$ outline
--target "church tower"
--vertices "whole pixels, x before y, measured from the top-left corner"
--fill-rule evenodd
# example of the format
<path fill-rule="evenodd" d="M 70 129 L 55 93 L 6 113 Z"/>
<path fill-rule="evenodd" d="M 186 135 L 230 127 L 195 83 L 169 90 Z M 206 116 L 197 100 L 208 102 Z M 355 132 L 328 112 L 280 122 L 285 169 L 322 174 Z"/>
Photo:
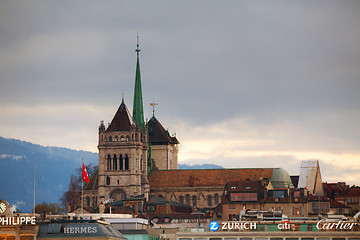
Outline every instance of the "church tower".
<path fill-rule="evenodd" d="M 103 202 L 112 201 L 117 201 L 143 194 L 146 195 L 149 193 L 149 183 L 147 179 L 147 156 L 148 146 L 147 131 L 144 122 L 141 81 L 140 73 L 139 54 L 140 51 L 138 39 L 136 48 L 137 58 L 135 81 L 133 115 L 132 117 L 123 99 L 109 126 L 106 128 L 103 121 L 101 121 L 98 134 L 99 164 L 99 184 L 98 188 L 99 200 Z"/>

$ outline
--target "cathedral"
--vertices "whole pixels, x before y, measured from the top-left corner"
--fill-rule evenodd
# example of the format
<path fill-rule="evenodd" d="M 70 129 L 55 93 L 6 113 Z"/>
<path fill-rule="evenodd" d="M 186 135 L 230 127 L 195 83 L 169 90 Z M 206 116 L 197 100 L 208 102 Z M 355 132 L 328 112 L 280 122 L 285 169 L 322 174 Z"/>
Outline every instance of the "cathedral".
<path fill-rule="evenodd" d="M 218 169 L 178 170 L 178 139 L 167 131 L 153 114 L 147 123 L 144 119 L 139 54 L 140 54 L 139 43 L 137 42 L 136 54 L 137 58 L 136 66 L 133 110 L 131 114 L 123 99 L 111 122 L 106 126 L 102 120 L 98 130 L 99 168 L 84 187 L 84 206 L 93 209 L 99 209 L 99 204 L 108 203 L 127 202 L 131 199 L 142 198 L 144 202 L 148 201 L 150 195 L 188 206 L 204 209 L 214 209 L 221 201 L 224 195 L 224 187 L 228 182 L 237 181 L 257 181 L 268 188 L 274 195 L 285 196 L 291 188 L 295 185 L 287 172 L 280 168 L 252 168 Z"/>
<path fill-rule="evenodd" d="M 98 138 L 99 162 L 98 169 L 90 181 L 84 188 L 84 201 L 86 206 L 91 207 L 96 207 L 99 203 L 119 201 L 141 195 L 148 196 L 150 192 L 150 187 L 148 179 L 148 174 L 153 170 L 168 170 L 177 169 L 178 159 L 178 146 L 179 142 L 175 136 L 171 136 L 168 132 L 157 119 L 154 114 L 148 122 L 144 121 L 139 55 L 140 51 L 138 42 L 136 50 L 137 57 L 133 106 L 133 111 L 131 115 L 123 99 L 110 124 L 106 127 L 103 120 L 99 123 Z"/>

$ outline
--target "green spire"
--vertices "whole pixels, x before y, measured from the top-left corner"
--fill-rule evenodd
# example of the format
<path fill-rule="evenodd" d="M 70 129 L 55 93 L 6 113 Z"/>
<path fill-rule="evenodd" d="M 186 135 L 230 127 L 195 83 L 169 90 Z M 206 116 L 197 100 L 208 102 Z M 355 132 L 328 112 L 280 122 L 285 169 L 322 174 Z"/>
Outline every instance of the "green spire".
<path fill-rule="evenodd" d="M 148 120 L 146 124 L 146 125 L 148 137 L 147 140 L 148 138 L 148 146 L 149 148 L 147 154 L 147 175 L 149 175 L 152 170 L 152 163 L 151 148 L 151 143 L 149 135 L 148 124 Z"/>
<path fill-rule="evenodd" d="M 140 71 L 139 56 L 140 49 L 139 46 L 139 38 L 137 35 L 137 47 L 135 51 L 136 51 L 137 55 L 136 74 L 135 79 L 134 100 L 133 105 L 133 119 L 136 125 L 140 125 L 142 130 L 144 125 L 144 121 L 143 104 L 142 96 L 141 79 Z"/>

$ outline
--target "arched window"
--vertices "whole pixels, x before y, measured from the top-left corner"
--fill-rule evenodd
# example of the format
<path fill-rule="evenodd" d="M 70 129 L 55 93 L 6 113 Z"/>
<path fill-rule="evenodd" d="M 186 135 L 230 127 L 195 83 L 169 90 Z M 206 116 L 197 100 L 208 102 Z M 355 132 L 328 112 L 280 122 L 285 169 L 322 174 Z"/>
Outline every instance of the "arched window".
<path fill-rule="evenodd" d="M 120 154 L 119 163 L 119 169 L 122 170 L 123 170 L 123 158 L 122 154 Z"/>
<path fill-rule="evenodd" d="M 107 157 L 107 170 L 111 170 L 111 157 L 109 154 Z"/>
<path fill-rule="evenodd" d="M 216 207 L 219 203 L 219 195 L 216 193 L 214 196 L 214 203 Z"/>
<path fill-rule="evenodd" d="M 212 196 L 209 195 L 207 198 L 207 202 L 208 206 L 212 206 Z"/>
<path fill-rule="evenodd" d="M 106 179 L 106 185 L 110 185 L 110 178 L 109 175 Z"/>
<path fill-rule="evenodd" d="M 184 197 L 181 195 L 179 198 L 179 202 L 183 204 L 184 204 Z"/>
<path fill-rule="evenodd" d="M 112 136 L 110 136 L 109 139 L 110 142 L 112 142 Z"/>
<path fill-rule="evenodd" d="M 190 195 L 189 194 L 185 194 L 187 195 L 185 196 L 186 200 L 185 204 L 190 205 Z"/>
<path fill-rule="evenodd" d="M 194 207 L 195 206 L 197 205 L 197 198 L 194 194 L 192 197 L 192 201 Z"/>
<path fill-rule="evenodd" d="M 128 136 L 126 136 L 126 141 L 130 141 L 130 137 Z"/>
<path fill-rule="evenodd" d="M 114 140 L 117 142 L 118 140 L 118 136 L 115 136 Z"/>
<path fill-rule="evenodd" d="M 125 156 L 125 170 L 128 170 L 129 168 L 129 158 L 127 154 Z"/>
<path fill-rule="evenodd" d="M 117 158 L 115 154 L 114 153 L 113 162 L 113 170 L 117 170 Z"/>
<path fill-rule="evenodd" d="M 90 207 L 90 198 L 91 197 L 87 196 L 86 201 L 88 207 Z"/>
<path fill-rule="evenodd" d="M 125 140 L 123 135 L 122 137 L 121 135 L 120 141 L 124 141 Z"/>

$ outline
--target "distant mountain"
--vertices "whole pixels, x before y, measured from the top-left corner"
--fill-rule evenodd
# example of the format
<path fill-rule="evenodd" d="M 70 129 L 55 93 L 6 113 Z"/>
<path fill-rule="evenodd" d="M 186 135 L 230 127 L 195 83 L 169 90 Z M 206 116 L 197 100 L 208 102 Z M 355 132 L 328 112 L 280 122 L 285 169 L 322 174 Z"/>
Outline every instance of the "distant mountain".
<path fill-rule="evenodd" d="M 67 190 L 71 174 L 75 173 L 75 168 L 81 167 L 83 158 L 85 164 L 92 163 L 98 165 L 98 154 L 84 151 L 78 151 L 65 148 L 55 147 L 46 147 L 14 139 L 7 139 L 0 137 L 0 199 L 5 199 L 12 205 L 17 205 L 18 209 L 24 212 L 32 211 L 33 205 L 33 191 L 34 167 L 35 165 L 36 179 L 35 183 L 36 189 L 36 203 L 47 202 L 58 202 L 63 193 Z"/>
<path fill-rule="evenodd" d="M 200 164 L 202 165 L 198 164 L 194 165 L 184 164 L 178 164 L 178 169 L 222 169 L 223 167 L 218 165 L 212 164 Z"/>
<path fill-rule="evenodd" d="M 46 147 L 19 140 L 12 139 L 8 139 L 0 137 L 0 199 L 6 199 L 12 206 L 16 205 L 19 210 L 23 212 L 31 212 L 33 207 L 33 191 L 34 165 L 36 174 L 36 203 L 49 202 L 53 202 L 57 203 L 62 195 L 68 188 L 71 175 L 75 173 L 75 169 L 81 167 L 83 158 L 85 164 L 92 163 L 98 166 L 98 154 L 84 151 L 79 151 L 58 147 Z M 211 164 L 195 165 L 179 164 L 178 169 L 218 169 L 223 167 Z"/>

